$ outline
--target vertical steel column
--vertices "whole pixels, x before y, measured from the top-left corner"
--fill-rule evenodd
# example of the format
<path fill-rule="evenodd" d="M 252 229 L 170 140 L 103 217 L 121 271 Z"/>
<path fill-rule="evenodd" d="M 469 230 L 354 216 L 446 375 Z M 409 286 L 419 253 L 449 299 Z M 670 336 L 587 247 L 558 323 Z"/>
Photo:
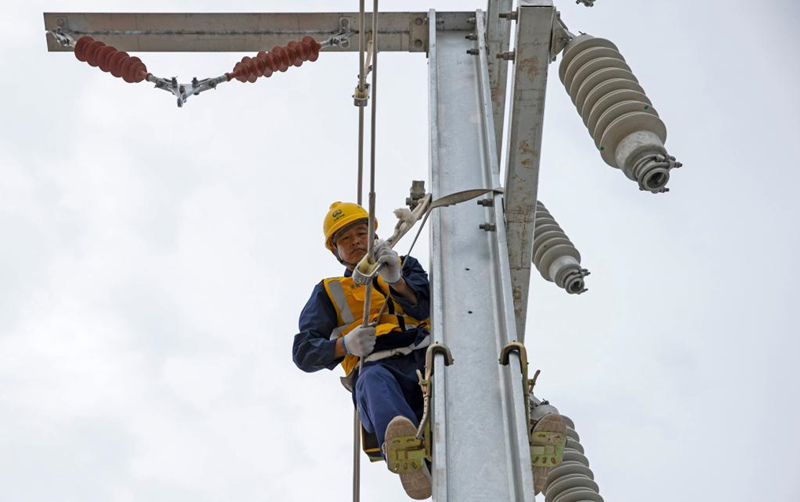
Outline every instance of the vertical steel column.
<path fill-rule="evenodd" d="M 508 60 L 496 57 L 499 54 L 508 51 L 512 21 L 506 17 L 500 17 L 501 14 L 509 14 L 512 10 L 513 0 L 488 0 L 486 31 L 487 35 L 488 58 L 494 120 L 498 157 L 500 157 L 504 125 L 507 82 Z"/>
<path fill-rule="evenodd" d="M 555 11 L 552 0 L 520 0 L 517 18 L 512 95 L 512 105 L 509 126 L 505 188 L 505 217 L 508 230 L 508 244 L 517 334 L 524 341 L 530 274 L 532 258 L 535 211 L 537 199 L 539 168 L 541 153 L 544 107 L 551 42 Z"/>
<path fill-rule="evenodd" d="M 436 211 L 431 221 L 432 325 L 434 339 L 448 345 L 456 362 L 445 369 L 442 358 L 435 359 L 432 413 L 434 500 L 453 502 L 488 501 L 530 502 L 534 500 L 524 394 L 520 379 L 520 361 L 516 354 L 511 354 L 509 366 L 499 365 L 498 358 L 503 347 L 516 338 L 512 292 L 501 197 L 495 197 L 493 206 L 487 207 L 467 203 Z M 466 39 L 466 31 L 438 31 L 435 12 L 431 11 L 429 21 L 429 89 L 431 190 L 435 197 L 466 189 L 498 187 L 499 170 L 485 39 L 485 14 L 479 10 L 476 15 L 478 55 L 466 53 L 477 43 Z"/>

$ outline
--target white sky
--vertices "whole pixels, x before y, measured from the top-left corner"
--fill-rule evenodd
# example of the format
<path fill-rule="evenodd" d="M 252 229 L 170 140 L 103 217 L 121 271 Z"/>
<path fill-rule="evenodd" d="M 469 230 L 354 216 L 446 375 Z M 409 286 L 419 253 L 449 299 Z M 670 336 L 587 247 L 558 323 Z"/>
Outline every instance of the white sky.
<path fill-rule="evenodd" d="M 4 102 L 0 133 L 0 489 L 3 501 L 272 501 L 351 500 L 352 407 L 335 371 L 304 375 L 290 361 L 298 314 L 315 283 L 341 269 L 322 246 L 321 220 L 331 200 L 355 198 L 357 114 L 351 98 L 357 71 L 356 55 L 324 55 L 318 61 L 248 86 L 232 82 L 176 108 L 170 95 L 144 84 L 130 85 L 75 60 L 70 53 L 46 53 L 42 11 L 197 12 L 354 11 L 359 2 L 179 1 L 17 1 L 6 7 L 0 56 Z M 796 307 L 799 163 L 797 159 L 800 4 L 793 2 L 599 0 L 592 10 L 565 0 L 556 2 L 568 27 L 615 41 L 669 128 L 668 150 L 686 165 L 673 175 L 670 194 L 652 196 L 603 163 L 551 66 L 539 195 L 582 252 L 590 292 L 576 298 L 533 276 L 527 342 L 534 366 L 543 369 L 538 391 L 574 419 L 607 502 L 702 500 L 795 502 L 800 499 L 798 440 L 791 428 L 800 420 Z M 427 178 L 427 68 L 424 55 L 386 54 L 380 56 L 378 144 L 378 216 L 385 228 L 392 224 L 391 210 L 403 204 L 411 180 Z M 243 54 L 145 54 L 138 54 L 159 76 L 208 77 L 228 71 Z M 362 500 L 404 501 L 401 485 L 382 465 L 362 464 Z M 482 1 L 382 1 L 386 10 L 469 10 L 486 7 Z M 428 266 L 426 242 L 415 254 Z"/>

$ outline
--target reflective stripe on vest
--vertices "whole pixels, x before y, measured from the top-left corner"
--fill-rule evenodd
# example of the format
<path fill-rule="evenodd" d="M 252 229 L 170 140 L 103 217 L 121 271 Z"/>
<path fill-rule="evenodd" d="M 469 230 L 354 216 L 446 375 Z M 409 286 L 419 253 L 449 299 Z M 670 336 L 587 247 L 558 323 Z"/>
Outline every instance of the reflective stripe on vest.
<path fill-rule="evenodd" d="M 337 327 L 331 332 L 330 339 L 334 340 L 344 336 L 356 327 L 361 326 L 363 317 L 363 305 L 366 291 L 365 286 L 357 286 L 350 277 L 327 278 L 323 282 L 325 289 L 336 311 L 337 317 Z M 427 327 L 427 320 L 421 322 L 405 314 L 401 306 L 397 303 L 394 314 L 382 314 L 376 325 L 376 336 L 382 336 L 392 332 L 401 330 L 400 317 L 407 330 L 418 326 Z M 389 291 L 389 285 L 379 277 L 377 287 L 372 290 L 369 320 L 373 323 L 387 298 L 380 291 Z M 407 354 L 416 349 L 426 347 L 430 341 L 426 339 L 420 344 L 381 351 L 368 356 L 364 361 L 373 361 L 401 354 Z M 347 355 L 341 363 L 347 375 L 357 364 L 358 360 L 357 356 Z"/>

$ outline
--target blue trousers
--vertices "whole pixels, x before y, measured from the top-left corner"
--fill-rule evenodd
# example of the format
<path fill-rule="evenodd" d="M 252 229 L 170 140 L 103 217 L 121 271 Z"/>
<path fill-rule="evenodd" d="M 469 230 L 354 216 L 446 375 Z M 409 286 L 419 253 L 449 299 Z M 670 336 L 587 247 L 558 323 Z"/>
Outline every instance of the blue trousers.
<path fill-rule="evenodd" d="M 422 417 L 423 409 L 423 399 L 416 371 L 421 370 L 424 375 L 425 357 L 425 349 L 419 349 L 406 356 L 392 358 L 366 363 L 356 380 L 354 397 L 359 407 L 361 422 L 366 431 L 376 434 L 379 445 L 383 445 L 387 425 L 397 415 L 408 417 L 417 427 Z"/>

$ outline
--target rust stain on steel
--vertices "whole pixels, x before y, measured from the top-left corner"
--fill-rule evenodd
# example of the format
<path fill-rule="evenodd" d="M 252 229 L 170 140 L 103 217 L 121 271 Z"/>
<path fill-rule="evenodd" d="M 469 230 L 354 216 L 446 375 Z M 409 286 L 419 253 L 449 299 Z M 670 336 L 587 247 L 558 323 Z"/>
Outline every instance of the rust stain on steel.
<path fill-rule="evenodd" d="M 533 56 L 533 57 L 523 59 L 523 60 L 518 63 L 518 68 L 526 73 L 528 78 L 532 82 L 538 75 L 539 61 L 538 57 Z"/>
<path fill-rule="evenodd" d="M 527 140 L 522 140 L 519 144 L 518 148 L 518 152 L 523 155 L 528 154 L 534 155 L 536 153 L 535 152 L 528 142 Z"/>
<path fill-rule="evenodd" d="M 496 103 L 497 101 L 500 90 L 499 89 L 499 85 L 497 86 L 491 86 L 490 89 L 491 98 L 492 102 Z"/>

